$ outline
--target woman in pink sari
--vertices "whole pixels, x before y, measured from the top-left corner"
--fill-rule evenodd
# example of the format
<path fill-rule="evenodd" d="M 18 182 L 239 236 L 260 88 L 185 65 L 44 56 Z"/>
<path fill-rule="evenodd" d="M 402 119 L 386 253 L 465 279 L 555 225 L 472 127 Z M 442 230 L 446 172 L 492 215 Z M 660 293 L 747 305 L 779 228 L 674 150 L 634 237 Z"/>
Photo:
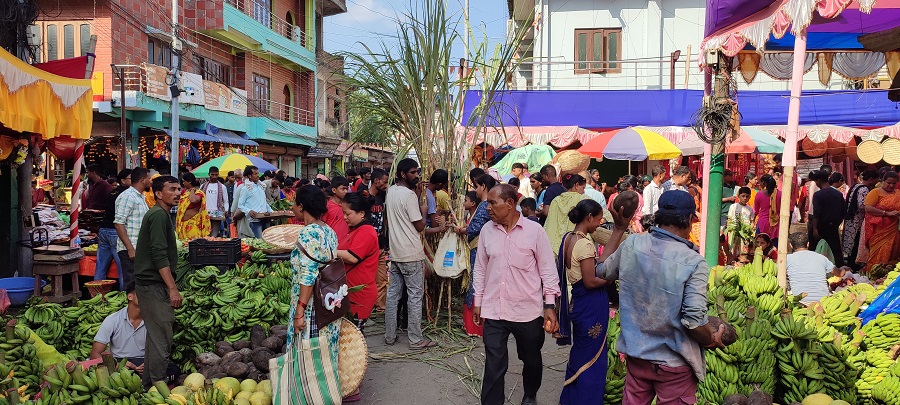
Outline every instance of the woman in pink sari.
<path fill-rule="evenodd" d="M 760 184 L 763 188 L 756 194 L 753 205 L 757 216 L 757 232 L 766 234 L 770 236 L 773 244 L 777 244 L 777 240 L 779 236 L 779 227 L 781 196 L 781 191 L 776 190 L 777 186 L 776 180 L 771 175 L 764 175 L 760 180 Z"/>
<path fill-rule="evenodd" d="M 898 221 L 900 221 L 900 194 L 896 190 L 899 175 L 895 172 L 890 171 L 885 173 L 882 179 L 881 187 L 873 190 L 865 197 L 865 228 L 864 233 L 869 253 L 866 269 L 870 269 L 874 265 L 889 262 L 900 258 L 900 230 L 898 230 Z"/>

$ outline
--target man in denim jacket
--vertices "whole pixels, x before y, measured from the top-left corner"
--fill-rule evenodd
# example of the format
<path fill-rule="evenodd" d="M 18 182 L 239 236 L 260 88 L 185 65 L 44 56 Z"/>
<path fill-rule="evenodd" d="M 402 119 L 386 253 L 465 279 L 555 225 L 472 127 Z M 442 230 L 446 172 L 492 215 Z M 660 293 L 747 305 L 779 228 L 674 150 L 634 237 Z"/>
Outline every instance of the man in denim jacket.
<path fill-rule="evenodd" d="M 706 376 L 703 348 L 724 347 L 721 341 L 724 325 L 715 330 L 707 321 L 707 298 L 708 266 L 694 244 L 688 241 L 691 222 L 696 209 L 692 196 L 684 190 L 665 191 L 660 197 L 655 217 L 656 225 L 649 232 L 630 236 L 617 247 L 621 229 L 617 228 L 604 250 L 616 250 L 608 258 L 596 267 L 597 277 L 620 281 L 620 302 L 621 332 L 617 344 L 617 350 L 627 356 L 627 371 L 623 404 L 650 404 L 655 396 L 657 405 L 696 403 L 697 384 Z"/>

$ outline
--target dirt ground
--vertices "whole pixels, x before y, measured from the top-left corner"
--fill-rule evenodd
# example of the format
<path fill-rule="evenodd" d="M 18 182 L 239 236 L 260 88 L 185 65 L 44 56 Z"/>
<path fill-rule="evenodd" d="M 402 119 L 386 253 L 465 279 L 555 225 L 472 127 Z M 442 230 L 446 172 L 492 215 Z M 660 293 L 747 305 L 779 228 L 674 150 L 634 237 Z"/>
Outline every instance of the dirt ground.
<path fill-rule="evenodd" d="M 478 404 L 481 378 L 484 364 L 484 352 L 481 339 L 466 337 L 461 331 L 459 313 L 453 315 L 454 332 L 448 332 L 446 313 L 436 324 L 423 320 L 426 336 L 439 344 L 426 351 L 412 351 L 407 348 L 406 332 L 399 332 L 397 343 L 388 347 L 384 342 L 383 314 L 375 315 L 366 327 L 365 332 L 370 354 L 367 372 L 361 387 L 362 399 L 358 404 L 364 405 L 377 404 L 429 405 L 434 404 Z M 557 404 L 562 386 L 569 346 L 557 346 L 555 341 L 548 336 L 542 349 L 544 366 L 543 384 L 538 394 L 538 404 Z M 511 336 L 509 345 L 510 363 L 506 379 L 507 403 L 518 405 L 522 398 L 521 375 L 522 365 L 516 355 L 515 341 Z"/>

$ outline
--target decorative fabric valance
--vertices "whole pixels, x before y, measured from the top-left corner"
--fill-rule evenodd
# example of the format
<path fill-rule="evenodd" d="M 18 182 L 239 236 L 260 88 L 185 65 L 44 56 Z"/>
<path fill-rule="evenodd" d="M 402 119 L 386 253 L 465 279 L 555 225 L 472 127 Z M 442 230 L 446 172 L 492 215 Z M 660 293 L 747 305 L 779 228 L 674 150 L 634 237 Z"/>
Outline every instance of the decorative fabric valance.
<path fill-rule="evenodd" d="M 72 79 L 54 75 L 27 64 L 0 47 L 0 123 L 14 131 L 39 133 L 45 140 L 65 135 L 77 139 L 90 139 L 93 113 L 92 89 L 90 80 L 80 79 Z"/>

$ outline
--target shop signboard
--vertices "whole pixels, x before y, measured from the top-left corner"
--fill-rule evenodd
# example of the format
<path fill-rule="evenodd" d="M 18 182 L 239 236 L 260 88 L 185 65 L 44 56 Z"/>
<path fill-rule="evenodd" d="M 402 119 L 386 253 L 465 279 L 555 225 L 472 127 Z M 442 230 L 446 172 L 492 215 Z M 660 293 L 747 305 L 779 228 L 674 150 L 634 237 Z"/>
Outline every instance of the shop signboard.
<path fill-rule="evenodd" d="M 202 82 L 204 91 L 204 101 L 203 105 L 210 110 L 216 110 L 221 111 L 221 108 L 219 106 L 219 88 L 216 82 L 209 81 L 205 80 Z"/>
<path fill-rule="evenodd" d="M 306 155 L 307 158 L 332 158 L 335 153 L 335 149 L 331 148 L 317 147 L 313 147 L 309 149 Z"/>
<path fill-rule="evenodd" d="M 142 64 L 146 79 L 146 85 L 145 94 L 149 97 L 167 101 L 171 101 L 171 97 L 169 87 L 167 80 L 168 71 L 166 68 L 150 64 Z"/>
<path fill-rule="evenodd" d="M 368 154 L 368 150 L 360 148 L 355 148 L 352 153 L 353 161 L 360 162 L 367 162 L 369 159 Z"/>
<path fill-rule="evenodd" d="M 230 108 L 230 112 L 242 116 L 247 116 L 248 110 L 246 101 L 247 99 L 247 91 L 242 89 L 234 88 L 230 88 L 231 99 Z"/>
<path fill-rule="evenodd" d="M 185 72 L 180 72 L 180 80 L 184 89 L 183 93 L 179 97 L 179 102 L 187 104 L 204 105 L 205 102 L 204 87 L 202 76 L 193 73 Z"/>

